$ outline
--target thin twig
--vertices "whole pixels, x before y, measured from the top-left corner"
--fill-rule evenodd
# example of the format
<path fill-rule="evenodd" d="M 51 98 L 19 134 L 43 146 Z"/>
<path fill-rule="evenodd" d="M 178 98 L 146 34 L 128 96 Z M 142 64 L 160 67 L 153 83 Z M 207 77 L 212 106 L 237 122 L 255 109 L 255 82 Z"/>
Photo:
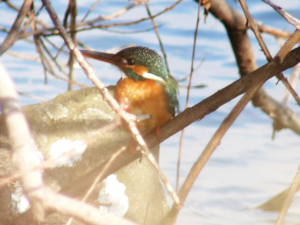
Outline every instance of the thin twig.
<path fill-rule="evenodd" d="M 54 57 L 55 59 L 58 58 L 59 54 L 62 52 L 64 52 L 64 50 L 63 50 L 65 46 L 65 43 L 62 44 L 62 45 L 58 50 L 55 56 Z"/>
<path fill-rule="evenodd" d="M 28 25 L 29 27 L 35 18 L 35 14 L 33 9 L 32 13 L 30 10 L 28 13 L 29 17 L 28 15 L 28 19 L 24 25 L 20 32 L 21 33 L 25 32 L 25 31 L 28 27 Z"/>
<path fill-rule="evenodd" d="M 100 172 L 99 170 L 99 172 L 96 178 L 95 178 L 93 183 L 88 190 L 81 201 L 81 202 L 85 202 L 87 200 L 94 190 L 99 181 L 101 181 L 103 178 L 103 176 L 106 171 L 112 164 L 112 163 L 116 162 L 116 159 L 125 152 L 127 151 L 127 148 L 125 147 L 123 147 L 119 149 L 114 153 L 113 153 L 110 157 L 106 162 L 104 166 Z M 70 218 L 66 224 L 66 225 L 70 225 L 72 223 L 73 219 L 74 218 Z"/>
<path fill-rule="evenodd" d="M 137 4 L 133 3 L 121 10 L 110 15 L 105 17 L 101 16 L 100 15 L 97 19 L 89 20 L 91 21 L 82 22 L 78 23 L 77 26 L 78 27 L 89 25 L 90 25 L 97 22 L 103 21 L 107 19 L 111 20 L 112 19 L 121 15 L 127 12 L 131 9 L 140 4 Z M 56 27 L 50 27 L 52 28 L 47 27 L 49 28 L 45 28 L 38 31 L 34 31 L 28 32 L 21 37 L 21 38 L 33 35 L 39 34 L 43 34 L 48 31 L 51 31 L 55 33 L 53 34 L 59 34 L 56 29 Z M 77 31 L 78 33 L 78 30 Z"/>
<path fill-rule="evenodd" d="M 43 53 L 42 49 L 40 45 L 38 36 L 36 34 L 34 37 L 34 41 L 35 43 L 36 49 L 40 57 L 40 59 L 42 63 L 44 74 L 44 84 L 47 84 L 48 82 L 48 78 L 47 73 L 48 69 L 45 62 L 45 57 Z"/>
<path fill-rule="evenodd" d="M 275 225 L 280 225 L 284 222 L 283 221 L 288 209 L 290 206 L 292 202 L 294 195 L 296 192 L 298 188 L 297 188 L 300 184 L 300 167 L 298 167 L 298 170 L 292 184 L 290 188 L 287 196 L 284 202 L 284 204 L 279 215 Z"/>
<path fill-rule="evenodd" d="M 67 75 L 67 72 L 63 70 L 63 68 L 59 65 L 57 61 L 53 56 L 51 52 L 49 50 L 47 46 L 46 46 L 41 38 L 39 38 L 39 42 L 42 44 L 43 48 L 52 60 L 59 70 L 60 71 Z M 51 66 L 51 63 L 49 63 L 49 66 Z"/>
<path fill-rule="evenodd" d="M 9 33 L 10 30 L 4 27 L 0 26 L 0 31 L 7 33 Z"/>
<path fill-rule="evenodd" d="M 281 15 L 284 19 L 295 27 L 299 30 L 300 30 L 300 21 L 283 10 L 282 7 L 279 6 L 273 3 L 269 0 L 261 0 L 264 2 L 269 5 Z"/>
<path fill-rule="evenodd" d="M 106 163 L 102 170 L 98 172 L 100 173 L 98 175 L 95 179 L 93 183 L 89 189 L 86 193 L 83 199 L 82 198 L 82 202 L 86 201 L 86 199 L 90 196 L 92 192 L 95 188 L 98 182 L 103 179 L 103 176 L 107 169 L 115 162 L 118 157 L 127 151 L 126 147 L 123 147 L 121 148 L 111 155 L 108 161 L 106 161 Z"/>
<path fill-rule="evenodd" d="M 86 13 L 82 19 L 81 22 L 84 22 L 87 17 L 88 16 L 90 12 L 93 12 L 91 11 L 95 9 L 94 8 L 98 5 L 101 0 L 97 0 L 94 4 L 88 11 L 87 13 L 86 11 Z"/>
<path fill-rule="evenodd" d="M 77 29 L 76 32 L 80 32 L 82 31 L 100 28 L 107 28 L 117 26 L 124 26 L 133 25 L 150 19 L 149 17 L 143 18 L 139 20 L 131 22 L 121 23 L 116 23 L 104 25 L 91 25 L 91 24 L 107 19 L 111 19 L 117 16 L 122 13 L 126 12 L 127 9 L 126 7 L 126 10 L 120 10 L 120 14 L 115 15 L 116 13 L 113 14 L 104 18 L 101 17 L 95 20 L 83 22 L 77 24 L 77 27 L 81 27 L 83 26 L 90 25 L 90 27 L 86 28 Z M 19 38 L 25 38 L 28 36 L 39 34 L 48 35 L 48 36 L 55 35 L 59 35 L 59 33 L 55 27 L 50 27 L 52 28 L 43 29 L 36 31 L 31 31 L 21 35 Z M 166 8 L 160 12 L 152 16 L 151 18 L 154 18 L 166 12 L 171 10 L 181 2 L 182 2 L 182 0 L 178 0 L 177 2 Z M 139 4 L 133 4 L 131 7 L 138 5 Z M 53 32 L 49 34 L 45 33 L 48 32 Z"/>
<path fill-rule="evenodd" d="M 41 97 L 26 93 L 22 92 L 18 92 L 19 95 L 23 95 L 28 97 L 44 102 L 49 100 L 42 98 Z"/>
<path fill-rule="evenodd" d="M 289 77 L 289 82 L 294 89 L 296 85 L 300 75 L 300 64 L 297 64 L 293 69 Z M 290 96 L 290 92 L 287 90 L 285 90 L 281 103 L 283 104 L 287 104 L 290 100 L 289 98 Z"/>
<path fill-rule="evenodd" d="M 288 39 L 291 35 L 291 33 L 289 32 L 274 28 L 275 27 L 272 27 L 265 25 L 260 22 L 258 22 L 254 20 L 254 22 L 256 25 L 258 29 L 261 33 L 266 33 L 272 35 L 277 38 L 281 38 Z"/>
<path fill-rule="evenodd" d="M 142 3 L 135 2 L 122 9 L 107 16 L 100 15 L 98 18 L 85 22 L 78 23 L 78 26 L 86 25 L 90 25 L 95 23 L 107 20 L 111 20 L 120 16 L 121 15 L 122 15 L 135 7 L 140 5 Z"/>
<path fill-rule="evenodd" d="M 132 34 L 141 33 L 153 30 L 153 29 L 158 28 L 163 26 L 163 24 L 159 24 L 161 25 L 157 25 L 156 27 L 152 27 L 144 29 L 132 31 L 128 31 L 112 30 L 104 28 L 100 28 L 101 30 L 112 33 L 127 34 Z"/>
<path fill-rule="evenodd" d="M 43 46 L 43 43 L 40 37 L 37 37 L 37 39 L 38 49 L 39 47 L 42 54 L 42 62 L 46 65 L 48 66 L 46 66 L 46 70 L 45 73 L 47 71 L 54 76 L 58 76 L 57 75 L 52 66 L 49 60 L 42 50 L 41 45 Z M 48 50 L 46 47 L 45 49 L 47 53 L 49 52 L 52 57 L 52 54 Z"/>
<path fill-rule="evenodd" d="M 207 54 L 206 52 L 201 60 L 201 62 L 194 68 L 194 72 L 200 68 L 204 62 L 207 56 Z M 181 82 L 187 80 L 187 78 L 189 78 L 190 73 L 187 74 L 182 78 L 178 80 L 177 81 L 177 82 Z"/>
<path fill-rule="evenodd" d="M 186 98 L 185 109 L 188 107 L 189 99 L 189 97 L 191 89 L 192 78 L 194 70 L 194 61 L 196 49 L 196 43 L 198 31 L 198 29 L 200 18 L 200 12 L 202 0 L 199 0 L 198 5 L 198 10 L 197 15 L 196 26 L 194 34 L 193 50 L 191 62 L 191 68 L 190 72 L 188 85 L 187 90 L 187 94 Z M 176 190 L 178 193 L 179 185 L 180 167 L 181 158 L 183 141 L 184 133 L 184 128 L 181 132 L 180 140 L 179 144 L 179 148 L 177 166 L 176 185 Z"/>
<path fill-rule="evenodd" d="M 0 31 L 7 33 L 8 33 L 11 31 L 8 29 L 0 26 Z M 33 41 L 27 37 L 23 39 L 25 40 L 25 41 L 29 43 L 33 43 Z M 21 36 L 22 36 L 23 33 L 18 34 Z"/>
<path fill-rule="evenodd" d="M 52 76 L 60 80 L 64 81 L 68 83 L 72 82 L 74 84 L 82 88 L 90 87 L 91 86 L 80 83 L 75 80 L 71 81 L 67 78 L 62 77 L 55 74 L 51 74 L 54 75 Z"/>
<path fill-rule="evenodd" d="M 61 47 L 59 47 L 51 41 L 49 39 L 47 36 L 43 36 L 43 37 L 46 41 L 48 43 L 54 48 L 57 50 L 61 51 L 65 53 L 68 54 L 69 52 L 64 50 L 64 51 L 61 50 Z M 57 56 L 53 57 L 56 58 L 57 58 Z"/>
<path fill-rule="evenodd" d="M 150 19 L 155 18 L 161 15 L 166 12 L 171 10 L 183 0 L 179 0 L 172 5 L 166 8 L 160 12 L 156 14 L 151 16 L 152 17 L 146 17 L 135 21 L 122 23 L 116 23 L 104 25 L 90 25 L 90 27 L 79 29 L 76 31 L 78 32 L 86 30 L 90 30 L 96 28 L 107 28 L 117 26 L 127 26 L 137 24 L 141 22 L 146 21 Z M 78 25 L 79 27 L 79 24 Z"/>
<path fill-rule="evenodd" d="M 17 7 L 9 1 L 2 1 L 5 2 L 7 5 L 8 6 L 16 11 L 20 12 L 19 11 L 19 8 Z"/>
<path fill-rule="evenodd" d="M 160 35 L 158 31 L 156 22 L 155 21 L 153 17 L 152 19 L 152 16 L 148 3 L 145 3 L 145 5 L 148 15 L 151 19 L 153 26 L 154 29 L 160 45 L 160 47 L 164 57 L 164 61 L 166 66 L 167 72 L 169 74 L 171 73 L 168 65 L 167 56 L 161 39 Z"/>
<path fill-rule="evenodd" d="M 197 85 L 193 85 L 189 88 L 193 89 L 204 88 L 208 86 L 204 84 L 199 84 Z M 178 87 L 183 88 L 188 88 L 188 85 L 179 84 Z"/>
<path fill-rule="evenodd" d="M 72 40 L 75 45 L 77 45 L 76 34 L 76 26 L 77 6 L 76 0 L 69 0 L 70 18 L 71 16 L 70 27 L 70 35 Z M 74 55 L 72 51 L 70 51 L 69 56 L 68 67 L 69 65 L 69 80 L 72 81 L 74 80 L 73 74 L 74 72 L 74 66 L 75 59 Z M 73 88 L 73 84 L 71 83 L 69 83 L 68 88 L 68 90 L 72 90 Z"/>
<path fill-rule="evenodd" d="M 19 58 L 33 61 L 42 62 L 41 58 L 39 57 L 32 57 L 24 55 L 8 50 L 6 53 L 14 56 Z M 87 85 L 85 85 L 78 82 L 74 80 L 73 81 L 69 81 L 69 80 L 63 77 L 61 77 L 57 75 L 53 74 L 54 77 L 60 80 L 67 82 L 71 82 L 76 85 L 77 85 L 82 88 L 90 87 Z M 54 65 L 54 63 L 50 63 L 50 65 Z M 64 65 L 58 65 L 61 66 L 66 66 Z"/>
<path fill-rule="evenodd" d="M 289 78 L 289 82 L 293 89 L 294 88 L 295 88 L 298 78 L 300 74 L 300 64 L 298 63 L 293 69 L 291 74 Z M 283 128 L 281 123 L 280 120 L 276 120 L 276 116 L 272 123 L 273 129 L 272 136 L 272 140 L 276 139 L 275 138 L 276 131 L 278 131 L 282 129 Z M 283 96 L 281 103 L 285 105 L 287 105 L 289 98 L 291 95 L 290 91 L 287 89 L 286 89 Z"/>
<path fill-rule="evenodd" d="M 41 62 L 40 58 L 38 57 L 34 57 L 20 54 L 16 52 L 10 51 L 12 50 L 7 50 L 6 53 L 10 55 L 14 56 L 18 58 L 32 61 Z"/>
<path fill-rule="evenodd" d="M 285 19 L 290 23 L 298 29 L 293 33 L 289 39 L 289 42 L 283 46 L 274 58 L 280 62 L 282 62 L 285 56 L 299 40 L 300 38 L 300 21 L 293 17 L 289 14 L 287 13 L 280 7 L 268 0 L 261 0 L 264 2 L 268 4 L 272 7 Z"/>

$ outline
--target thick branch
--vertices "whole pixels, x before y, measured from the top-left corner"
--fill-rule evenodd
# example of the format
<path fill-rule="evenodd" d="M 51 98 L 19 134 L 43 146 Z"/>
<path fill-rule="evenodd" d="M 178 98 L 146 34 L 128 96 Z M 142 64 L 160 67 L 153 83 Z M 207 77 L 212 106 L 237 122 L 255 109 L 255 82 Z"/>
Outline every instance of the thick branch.
<path fill-rule="evenodd" d="M 201 102 L 192 107 L 187 109 L 161 127 L 161 133 L 158 140 L 156 133 L 153 132 L 146 136 L 145 140 L 150 149 L 166 139 L 189 125 L 195 121 L 203 118 L 208 114 L 216 110 L 221 106 L 238 96 L 246 92 L 252 84 L 258 82 L 263 74 L 267 74 L 266 79 L 269 79 L 276 74 L 296 65 L 300 60 L 300 46 L 287 55 L 282 64 L 278 65 L 273 62 L 267 64 L 227 86 Z M 90 186 L 98 172 L 102 169 L 106 162 L 104 163 L 87 174 L 85 176 L 85 181 L 84 183 L 80 180 L 71 184 L 60 192 L 73 196 L 77 196 L 79 195 Z M 119 160 L 117 164 L 107 170 L 103 178 L 114 172 L 136 159 L 138 156 L 134 155 L 124 154 Z M 282 105 L 285 110 L 289 112 L 290 120 L 295 114 L 289 108 Z M 300 134 L 300 119 L 294 126 L 296 132 Z M 275 71 L 272 73 L 269 71 Z"/>
<path fill-rule="evenodd" d="M 265 73 L 269 73 L 268 68 L 271 70 L 275 67 L 274 74 L 268 74 L 268 80 L 276 74 L 294 66 L 300 61 L 300 46 L 290 52 L 286 57 L 282 63 L 278 65 L 272 62 L 266 64 L 260 68 L 252 72 L 236 81 L 207 98 L 199 103 L 188 109 L 161 127 L 161 134 L 158 141 L 158 139 L 153 132 L 145 137 L 145 139 L 149 147 L 154 146 L 181 130 L 195 121 L 203 118 L 208 114 L 216 110 L 221 106 L 226 103 L 243 93 L 249 88 L 251 84 L 257 80 L 261 75 Z M 288 113 L 284 116 L 286 119 L 289 124 L 293 119 L 293 131 L 300 135 L 300 119 L 290 108 L 280 104 L 282 110 L 284 110 Z M 271 67 L 268 66 L 272 63 Z"/>

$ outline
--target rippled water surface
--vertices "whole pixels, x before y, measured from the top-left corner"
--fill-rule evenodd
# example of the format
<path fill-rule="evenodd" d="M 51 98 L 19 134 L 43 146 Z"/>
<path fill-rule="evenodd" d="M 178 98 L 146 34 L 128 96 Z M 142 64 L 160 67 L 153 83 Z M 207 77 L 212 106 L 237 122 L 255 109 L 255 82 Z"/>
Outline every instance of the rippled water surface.
<path fill-rule="evenodd" d="M 272 130 L 272 120 L 260 110 L 249 104 L 226 134 L 221 143 L 198 178 L 190 193 L 178 220 L 178 224 L 260 224 L 264 225 L 273 224 L 277 217 L 277 213 L 261 211 L 254 208 L 288 187 L 293 179 L 300 162 L 300 138 L 289 130 L 283 130 L 276 134 L 275 140 L 271 140 Z M 205 55 L 204 64 L 194 73 L 193 84 L 204 84 L 208 86 L 203 89 L 193 89 L 191 93 L 190 107 L 239 78 L 238 71 L 230 44 L 222 24 L 210 14 L 204 24 L 201 14 L 197 44 L 195 65 L 198 65 Z M 156 18 L 156 23 L 160 26 L 159 31 L 166 50 L 171 71 L 176 78 L 180 79 L 189 73 L 197 11 L 197 4 L 193 1 L 184 1 L 171 11 Z M 44 85 L 43 69 L 40 63 L 27 61 L 5 54 L 1 59 L 17 84 L 17 90 L 50 99 L 66 90 L 67 84 L 57 80 L 49 75 L 48 85 Z M 238 98 L 226 104 L 210 115 L 188 127 L 185 131 L 185 137 L 183 147 L 180 181 L 184 180 L 191 167 L 222 121 L 237 102 Z M 160 52 L 158 41 L 153 30 L 148 32 L 119 34 L 101 30 L 78 33 L 78 39 L 93 48 L 102 51 L 124 45 L 133 44 L 147 46 Z M 247 1 L 251 13 L 255 19 L 267 25 L 293 32 L 294 28 L 285 21 L 267 5 L 257 0 Z M 180 134 L 176 134 L 164 142 L 161 146 L 161 153 L 160 164 L 171 183 L 175 185 L 178 145 Z M 98 75 L 105 84 L 115 84 L 120 76 L 117 70 L 109 65 L 90 60 Z M 88 18 L 92 18 L 100 14 L 108 15 L 127 6 L 131 2 L 103 0 Z M 127 22 L 148 16 L 144 6 L 139 6 L 112 21 L 117 22 Z M 286 224 L 299 224 L 300 218 L 300 195 L 297 194 L 286 218 Z M 268 93 L 280 102 L 285 88 L 275 79 L 270 79 L 264 86 Z M 20 40 L 10 50 L 29 56 L 38 56 L 32 44 Z M 300 1 L 295 0 L 287 1 L 278 1 L 274 1 L 294 16 L 300 19 Z M 5 4 L 0 4 L 1 17 L 10 19 L 0 19 L 0 26 L 8 27 L 14 19 L 13 11 L 7 9 Z M 146 29 L 152 26 L 149 20 L 136 25 L 124 27 L 114 27 L 110 30 L 127 32 Z M 252 33 L 249 33 L 258 66 L 267 63 Z M 153 14 L 158 12 L 171 5 L 174 1 L 150 0 L 149 4 Z M 263 36 L 272 54 L 274 56 L 280 48 L 275 37 L 265 34 Z M 95 0 L 78 1 L 79 20 Z M 66 1 L 52 1 L 62 19 L 65 8 Z M 75 74 L 76 79 L 85 84 L 90 84 L 81 69 L 76 69 Z M 20 96 L 23 105 L 35 103 L 39 101 L 26 97 Z M 180 104 L 184 106 L 186 92 L 185 88 L 180 88 Z M 289 106 L 300 115 L 299 108 L 292 99 Z M 237 10 L 242 12 L 236 1 L 226 1 Z M 46 22 L 51 24 L 49 17 L 45 12 L 39 17 Z M 7 35 L 0 33 L 0 42 Z M 62 43 L 61 39 L 57 37 L 56 44 Z M 288 77 L 290 70 L 283 73 Z M 62 57 L 62 61 L 66 62 L 67 57 Z M 296 90 L 300 94 L 299 84 Z"/>

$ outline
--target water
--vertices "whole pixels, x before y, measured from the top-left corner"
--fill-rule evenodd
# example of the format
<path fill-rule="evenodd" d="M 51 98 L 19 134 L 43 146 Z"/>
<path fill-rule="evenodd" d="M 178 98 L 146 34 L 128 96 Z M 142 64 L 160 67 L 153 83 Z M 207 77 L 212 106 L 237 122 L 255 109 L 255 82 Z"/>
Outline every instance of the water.
<path fill-rule="evenodd" d="M 178 217 L 178 224 L 258 224 L 265 225 L 274 224 L 278 214 L 273 212 L 264 212 L 254 208 L 288 187 L 293 179 L 298 168 L 300 159 L 299 146 L 300 142 L 299 137 L 289 130 L 284 130 L 277 133 L 274 141 L 271 140 L 272 130 L 272 120 L 260 110 L 249 104 L 226 134 L 221 143 L 201 173 L 190 193 L 183 209 Z M 195 65 L 198 65 L 205 55 L 204 64 L 194 73 L 193 84 L 206 84 L 208 88 L 200 89 L 191 90 L 190 107 L 239 78 L 234 56 L 223 25 L 209 14 L 205 24 L 201 15 L 197 44 Z M 189 73 L 190 69 L 194 32 L 196 21 L 197 5 L 192 1 L 184 1 L 173 10 L 156 18 L 156 23 L 163 26 L 158 28 L 168 56 L 168 62 L 172 73 L 178 80 Z M 48 75 L 48 85 L 44 85 L 43 69 L 40 63 L 27 61 L 5 54 L 1 59 L 12 76 L 17 85 L 19 91 L 33 94 L 46 99 L 51 99 L 66 90 L 67 84 Z M 202 151 L 220 124 L 240 98 L 236 98 L 205 118 L 190 125 L 185 131 L 180 179 L 180 183 L 183 182 L 191 167 Z M 121 34 L 112 33 L 102 30 L 93 30 L 89 32 L 82 32 L 78 34 L 78 39 L 93 48 L 101 51 L 127 44 L 133 44 L 147 46 L 160 52 L 157 39 L 153 31 L 145 33 Z M 259 1 L 247 1 L 250 11 L 255 19 L 267 25 L 293 32 L 294 28 L 285 21 L 269 6 Z M 179 133 L 166 140 L 161 146 L 160 166 L 174 187 L 175 183 Z M 120 78 L 117 70 L 109 65 L 90 60 L 98 75 L 105 84 L 114 84 Z M 93 12 L 89 18 L 100 14 L 107 15 L 121 9 L 131 3 L 124 1 L 115 1 L 103 0 Z M 134 21 L 138 18 L 148 17 L 144 6 L 140 6 L 113 20 L 105 23 Z M 297 194 L 287 215 L 285 224 L 299 224 L 300 195 Z M 282 83 L 276 84 L 277 80 L 273 78 L 264 85 L 266 91 L 277 100 L 281 101 L 284 90 Z M 300 2 L 296 0 L 284 1 L 272 1 L 280 5 L 295 17 L 300 18 Z M 38 56 L 33 46 L 24 41 L 18 41 L 11 50 L 29 56 Z M 249 33 L 253 49 L 258 65 L 266 64 L 265 58 L 252 33 Z M 150 6 L 152 15 L 171 5 L 175 1 L 166 1 L 150 0 Z M 143 30 L 152 26 L 149 20 L 139 24 L 125 27 L 113 27 L 112 30 L 127 31 Z M 0 26 L 9 26 L 14 17 L 14 13 L 6 8 L 5 4 L 0 4 L 1 15 L 12 19 L 0 21 Z M 279 46 L 275 38 L 266 34 L 262 34 L 273 56 L 279 50 Z M 81 18 L 94 1 L 79 1 L 79 20 Z M 81 69 L 75 69 L 75 76 L 78 81 L 86 84 L 90 84 Z M 55 2 L 55 7 L 62 17 L 64 10 L 65 2 Z M 38 100 L 20 96 L 23 105 L 37 103 Z M 180 88 L 180 102 L 183 107 L 187 90 Z M 293 99 L 288 105 L 300 115 L 300 111 Z M 236 1 L 226 1 L 237 10 L 242 12 Z M 44 11 L 41 15 L 41 19 L 50 24 L 50 20 Z M 0 42 L 7 35 L 0 33 Z M 57 45 L 62 41 L 56 37 Z M 283 74 L 289 76 L 290 70 Z M 300 94 L 299 84 L 296 90 Z M 66 61 L 67 56 L 60 58 Z M 41 5 L 37 1 L 36 6 Z M 20 5 L 20 1 L 15 1 Z"/>

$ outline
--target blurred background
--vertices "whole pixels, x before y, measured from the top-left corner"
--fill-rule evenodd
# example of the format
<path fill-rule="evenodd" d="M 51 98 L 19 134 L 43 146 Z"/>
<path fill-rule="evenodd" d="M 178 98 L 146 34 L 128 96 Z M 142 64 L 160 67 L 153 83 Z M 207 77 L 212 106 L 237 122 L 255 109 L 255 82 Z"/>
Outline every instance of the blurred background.
<path fill-rule="evenodd" d="M 177 224 L 266 224 L 274 224 L 279 213 L 262 211 L 256 207 L 290 186 L 298 168 L 300 160 L 300 137 L 288 129 L 278 132 L 272 141 L 272 119 L 249 103 L 230 129 L 196 181 L 179 216 Z M 191 90 L 189 106 L 196 104 L 239 78 L 238 70 L 228 37 L 222 24 L 210 14 L 204 22 L 203 9 L 201 12 L 194 66 L 200 66 L 193 75 L 192 86 L 205 85 L 204 89 L 195 87 Z M 68 83 L 44 71 L 31 36 L 26 39 L 20 40 L 5 54 L 0 59 L 14 80 L 19 92 L 22 105 L 37 104 L 43 100 L 49 100 L 68 90 Z M 185 0 L 170 10 L 155 18 L 161 39 L 167 55 L 167 61 L 172 75 L 178 80 L 185 78 L 190 72 L 194 34 L 197 16 L 197 3 L 191 0 Z M 115 26 L 86 30 L 77 33 L 77 40 L 90 48 L 100 51 L 117 50 L 130 45 L 145 46 L 155 50 L 162 55 L 151 20 L 146 20 L 129 26 Z M 183 143 L 182 161 L 180 175 L 180 186 L 190 169 L 220 124 L 240 98 L 236 98 L 209 115 L 186 128 Z M 180 132 L 161 143 L 160 166 L 174 188 L 176 181 L 176 172 Z M 270 7 L 261 1 L 246 1 L 254 19 L 266 25 L 289 32 L 296 30 Z M 91 21 L 100 15 L 109 16 L 135 3 L 123 0 L 102 0 L 87 17 L 85 21 Z M 107 85 L 115 85 L 120 77 L 119 71 L 108 64 L 90 59 L 89 60 L 99 78 Z M 148 17 L 146 6 L 142 4 L 111 20 L 105 20 L 98 23 L 102 25 L 132 22 Z M 5 29 L 10 29 L 17 12 L 4 3 L 0 3 L 0 43 L 7 36 Z M 263 86 L 271 96 L 280 102 L 286 89 L 281 82 L 277 84 L 277 79 L 273 78 Z M 296 194 L 284 224 L 300 224 L 300 195 Z M 274 2 L 296 18 L 300 18 L 300 0 L 284 1 L 274 0 Z M 153 15 L 174 4 L 175 0 L 150 0 L 148 4 Z M 252 32 L 248 31 L 258 66 L 264 65 L 266 60 Z M 78 7 L 77 21 L 79 23 L 96 0 L 77 1 Z M 280 48 L 281 41 L 270 35 L 262 35 L 273 57 Z M 92 85 L 76 62 L 73 77 L 79 84 Z M 51 1 L 62 21 L 68 1 Z M 182 111 L 185 104 L 187 80 L 180 81 L 180 93 L 179 98 Z M 44 8 L 37 17 L 50 27 L 54 26 Z M 49 31 L 49 40 L 60 48 L 64 42 L 60 36 L 54 35 Z M 67 73 L 68 54 L 59 54 L 58 61 Z M 233 0 L 226 0 L 228 4 L 243 14 L 238 2 Z M 288 105 L 300 116 L 300 110 L 293 98 Z M 57 67 L 53 67 L 57 76 L 67 78 Z M 19 0 L 11 1 L 19 8 L 23 2 Z M 55 48 L 45 40 L 45 44 L 51 51 Z M 41 8 L 41 2 L 35 0 L 35 8 Z M 292 73 L 290 69 L 283 73 L 287 77 Z M 296 92 L 300 93 L 300 85 L 296 85 Z M 39 97 L 33 99 L 27 94 Z M 74 85 L 74 89 L 79 89 L 79 85 Z"/>

